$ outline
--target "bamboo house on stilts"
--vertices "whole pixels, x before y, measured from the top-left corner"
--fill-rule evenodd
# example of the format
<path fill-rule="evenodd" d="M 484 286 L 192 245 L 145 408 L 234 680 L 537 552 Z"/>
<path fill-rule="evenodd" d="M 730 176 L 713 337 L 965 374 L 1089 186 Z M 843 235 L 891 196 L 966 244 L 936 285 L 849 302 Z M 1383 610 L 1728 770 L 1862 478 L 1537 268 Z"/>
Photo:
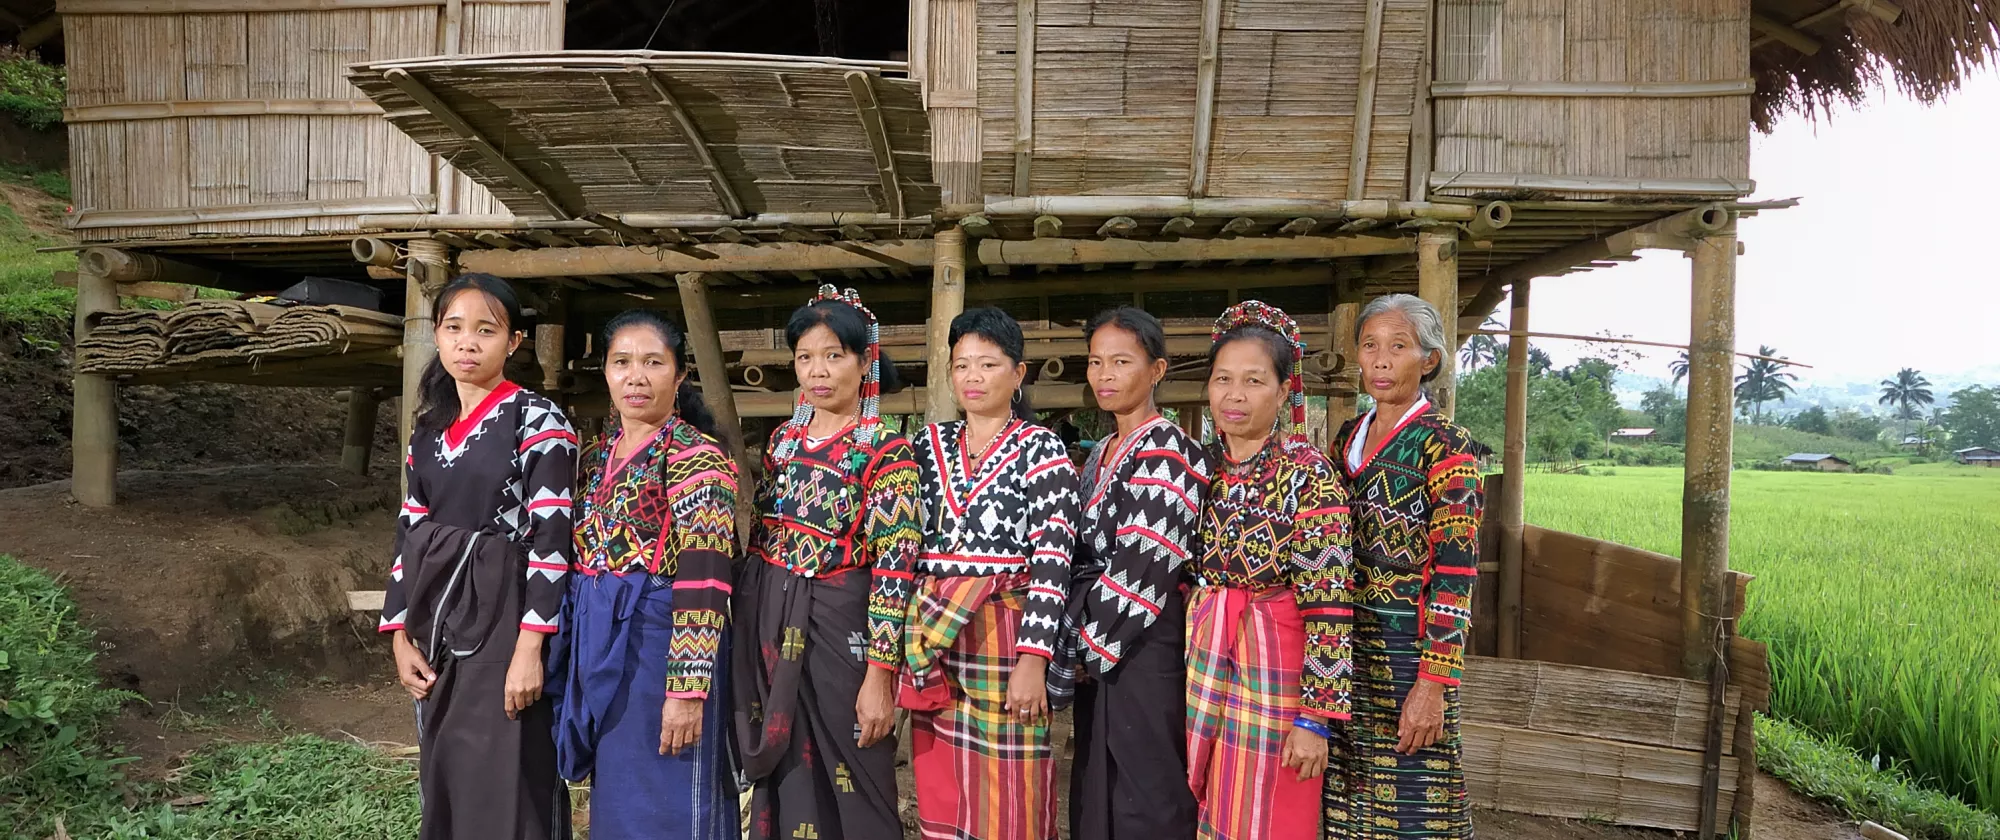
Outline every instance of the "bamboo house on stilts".
<path fill-rule="evenodd" d="M 586 424 L 607 414 L 590 336 L 615 312 L 638 305 L 673 310 L 690 328 L 700 384 L 728 427 L 746 427 L 750 445 L 793 404 L 782 321 L 821 282 L 857 287 L 885 321 L 885 346 L 918 386 L 884 398 L 884 414 L 937 418 L 951 414 L 942 335 L 965 305 L 1000 304 L 1028 326 L 1036 406 L 1057 412 L 1089 409 L 1078 323 L 1105 306 L 1133 302 L 1168 320 L 1174 365 L 1161 402 L 1200 410 L 1208 318 L 1239 298 L 1259 297 L 1300 316 L 1310 335 L 1309 387 L 1329 400 L 1328 427 L 1351 415 L 1356 384 L 1350 333 L 1361 302 L 1384 292 L 1412 292 L 1457 315 L 1455 342 L 1511 298 L 1504 473 L 1492 477 L 1464 725 L 1470 789 L 1479 805 L 1680 830 L 1748 832 L 1755 764 L 1750 711 L 1766 705 L 1764 647 L 1731 634 L 1750 581 L 1727 564 L 1736 220 L 1785 204 L 1747 200 L 1751 128 L 1858 93 L 1883 58 L 1906 87 L 1934 97 L 1993 44 L 1990 15 L 1960 3 L 1874 0 L 516 0 L 63 0 L 79 262 L 74 494 L 87 505 L 115 501 L 116 394 L 120 384 L 204 380 L 349 388 L 351 465 L 364 469 L 376 401 L 406 393 L 434 349 L 428 299 L 453 273 L 479 271 L 517 280 L 540 315 L 524 380 L 562 401 Z M 1521 519 L 1531 281 L 1633 259 L 1648 248 L 1691 258 L 1694 318 L 1682 559 L 1528 526 Z M 351 282 L 364 305 L 290 307 L 202 303 L 165 316 L 119 312 L 120 295 L 175 296 L 181 284 L 272 294 L 312 277 Z"/>

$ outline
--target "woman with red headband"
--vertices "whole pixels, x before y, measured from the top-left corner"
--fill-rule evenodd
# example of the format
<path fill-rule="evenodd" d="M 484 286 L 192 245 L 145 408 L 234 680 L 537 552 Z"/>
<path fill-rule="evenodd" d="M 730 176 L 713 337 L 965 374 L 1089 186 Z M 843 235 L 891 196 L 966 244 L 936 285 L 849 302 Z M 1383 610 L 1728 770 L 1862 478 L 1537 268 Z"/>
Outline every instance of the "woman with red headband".
<path fill-rule="evenodd" d="M 1351 598 L 1348 586 L 1351 558 L 1347 500 L 1335 466 L 1306 440 L 1301 365 L 1304 350 L 1296 323 L 1281 310 L 1255 300 L 1228 309 L 1214 327 L 1207 388 L 1211 414 L 1222 435 L 1209 449 L 1216 468 L 1198 526 L 1201 546 L 1187 618 L 1189 782 L 1199 806 L 1197 837 L 1221 840 L 1315 840 L 1319 837 L 1321 781 L 1335 729 L 1349 719 Z"/>
<path fill-rule="evenodd" d="M 749 838 L 805 838 L 865 840 L 901 836 L 895 775 L 894 682 L 902 660 L 903 624 L 920 537 L 919 471 L 909 442 L 880 423 L 879 399 L 885 380 L 894 383 L 894 369 L 880 357 L 878 323 L 854 292 L 823 285 L 818 296 L 793 314 L 786 328 L 801 392 L 794 416 L 775 432 L 766 451 L 756 500 L 759 516 L 734 602 L 736 726 L 744 773 L 753 783 Z"/>

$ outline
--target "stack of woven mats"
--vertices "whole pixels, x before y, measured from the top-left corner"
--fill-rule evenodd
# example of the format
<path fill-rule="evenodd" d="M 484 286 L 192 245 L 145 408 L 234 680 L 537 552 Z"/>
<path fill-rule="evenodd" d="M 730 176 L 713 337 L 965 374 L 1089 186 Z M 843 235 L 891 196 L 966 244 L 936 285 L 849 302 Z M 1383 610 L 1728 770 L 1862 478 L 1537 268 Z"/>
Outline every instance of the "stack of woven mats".
<path fill-rule="evenodd" d="M 341 306 L 283 306 L 269 303 L 238 301 L 198 301 L 172 311 L 130 310 L 93 314 L 87 336 L 77 343 L 77 363 L 79 372 L 104 375 L 180 369 L 198 369 L 255 364 L 263 360 L 339 354 L 392 346 L 401 342 L 401 318 L 370 310 Z"/>

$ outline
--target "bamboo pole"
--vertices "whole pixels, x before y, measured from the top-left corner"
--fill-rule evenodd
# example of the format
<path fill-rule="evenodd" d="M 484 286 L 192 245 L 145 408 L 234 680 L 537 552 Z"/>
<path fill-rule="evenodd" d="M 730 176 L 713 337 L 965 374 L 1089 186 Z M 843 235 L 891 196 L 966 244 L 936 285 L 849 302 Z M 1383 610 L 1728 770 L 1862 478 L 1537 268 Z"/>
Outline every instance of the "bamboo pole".
<path fill-rule="evenodd" d="M 117 409 L 117 385 L 111 378 L 77 373 L 73 379 L 72 451 L 72 497 L 86 507 L 108 507 L 116 504 L 116 478 L 118 463 Z M 79 264 L 73 337 L 78 343 L 89 336 L 90 316 L 96 313 L 116 311 L 119 307 L 116 280 Z"/>
<path fill-rule="evenodd" d="M 1043 197 L 991 197 L 983 204 L 948 204 L 939 212 L 941 218 L 956 219 L 978 213 L 991 218 L 1029 218 L 1040 215 L 1089 217 L 1130 216 L 1141 218 L 1234 218 L 1238 216 L 1284 218 L 1307 216 L 1324 221 L 1350 219 L 1472 221 L 1480 209 L 1478 205 L 1414 202 L 1374 199 L 1347 201 L 1271 198 L 1215 198 L 1176 196 L 1051 196 Z"/>
<path fill-rule="evenodd" d="M 450 279 L 450 251 L 444 244 L 428 240 L 413 240 L 408 243 L 406 268 L 401 401 L 398 422 L 400 452 L 407 452 L 412 435 L 415 415 L 421 404 L 421 382 L 424 369 L 437 355 L 434 320 L 434 297 Z M 403 475 L 403 493 L 407 496 L 407 470 Z"/>
<path fill-rule="evenodd" d="M 965 237 L 962 230 L 954 227 L 941 230 L 935 235 L 936 253 L 932 283 L 932 309 L 928 324 L 927 385 L 928 397 L 926 407 L 927 422 L 936 423 L 956 419 L 958 414 L 950 381 L 950 348 L 948 339 L 951 321 L 964 310 L 965 286 Z"/>
<path fill-rule="evenodd" d="M 1583 341 L 1587 342 L 1628 344 L 1672 349 L 1689 350 L 1689 345 L 1624 338 L 1557 333 L 1521 331 L 1512 329 L 1506 330 L 1474 329 L 1467 333 L 1480 335 L 1554 339 Z M 1742 358 L 1765 361 L 1811 369 L 1813 365 L 1784 358 L 1734 351 L 1733 355 Z"/>
<path fill-rule="evenodd" d="M 1357 395 L 1360 389 L 1358 371 L 1355 367 L 1358 359 L 1355 343 L 1356 322 L 1362 305 L 1361 296 L 1363 279 L 1357 273 L 1349 277 L 1351 263 L 1337 264 L 1336 274 L 1340 276 L 1334 288 L 1327 346 L 1333 349 L 1343 360 L 1343 369 L 1334 376 L 1347 381 L 1350 393 L 1329 396 L 1326 420 L 1329 444 L 1335 440 L 1340 427 L 1357 413 Z M 1345 374 L 1347 370 L 1357 370 L 1354 375 Z"/>
<path fill-rule="evenodd" d="M 1499 518 L 1501 523 L 1498 605 L 1498 653 L 1501 658 L 1520 659 L 1522 614 L 1524 506 L 1529 360 L 1529 342 L 1526 336 L 1509 341 L 1505 384 L 1503 470 L 1508 486 L 1500 498 Z M 1525 279 L 1513 283 L 1510 328 L 1526 333 L 1529 326 L 1531 281 Z"/>
<path fill-rule="evenodd" d="M 1453 314 L 1458 312 L 1458 230 L 1453 227 L 1434 225 L 1421 230 L 1417 237 L 1419 296 L 1438 309 L 1445 334 L 1444 349 L 1437 374 L 1430 387 L 1434 404 L 1447 419 L 1455 415 L 1455 379 L 1457 334 L 1457 321 Z"/>
<path fill-rule="evenodd" d="M 1735 332 L 1735 267 L 1737 239 L 1733 225 L 1698 241 L 1692 255 L 1691 335 L 1689 357 L 1689 390 L 1686 437 L 1686 468 L 1683 504 L 1681 586 L 1684 675 L 1691 679 L 1707 679 L 1716 654 L 1713 644 L 1727 602 L 1729 509 L 1733 426 L 1733 347 Z"/>
<path fill-rule="evenodd" d="M 1202 22 L 1198 41 L 1194 133 L 1191 145 L 1189 196 L 1193 198 L 1203 197 L 1207 194 L 1212 140 L 1214 130 L 1216 97 L 1219 77 L 1219 50 L 1223 9 L 1223 0 L 1202 0 Z"/>
<path fill-rule="evenodd" d="M 371 458 L 374 433 L 380 402 L 380 394 L 373 388 L 358 387 L 346 391 L 347 408 L 341 464 L 343 470 L 359 475 L 366 475 Z"/>
<path fill-rule="evenodd" d="M 1036 0 L 1016 0 L 1016 86 L 1013 190 L 1017 195 L 1031 195 L 1031 172 L 1034 146 L 1037 9 Z"/>
<path fill-rule="evenodd" d="M 1352 149 L 1346 197 L 1350 200 L 1361 200 L 1366 195 L 1367 177 L 1369 166 L 1377 85 L 1379 56 L 1386 0 L 1368 0 L 1364 22 L 1363 41 L 1361 46 L 1359 76 L 1356 109 L 1352 132 Z"/>
<path fill-rule="evenodd" d="M 566 369 L 566 350 L 568 309 L 566 292 L 560 288 L 549 292 L 547 304 L 538 315 L 534 334 L 536 359 L 542 374 L 541 389 L 543 395 L 561 403 L 562 374 Z"/>
<path fill-rule="evenodd" d="M 686 336 L 694 356 L 704 401 L 714 414 L 723 437 L 723 443 L 737 464 L 739 476 L 747 479 L 755 474 L 743 437 L 740 412 L 732 391 L 724 356 L 709 300 L 709 274 L 698 272 L 676 274 L 687 329 Z M 746 541 L 754 515 L 753 493 L 738 493 L 737 516 L 739 542 Z"/>

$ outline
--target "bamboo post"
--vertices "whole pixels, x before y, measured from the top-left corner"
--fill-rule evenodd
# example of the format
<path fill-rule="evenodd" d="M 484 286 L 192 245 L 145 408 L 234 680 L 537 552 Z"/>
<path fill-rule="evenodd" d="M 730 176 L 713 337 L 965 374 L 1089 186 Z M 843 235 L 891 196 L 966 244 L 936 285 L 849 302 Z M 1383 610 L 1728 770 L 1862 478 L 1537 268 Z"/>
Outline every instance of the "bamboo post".
<path fill-rule="evenodd" d="M 1333 375 L 1336 380 L 1343 380 L 1354 393 L 1329 395 L 1326 421 L 1329 445 L 1335 440 L 1340 427 L 1357 413 L 1357 395 L 1360 388 L 1359 375 L 1349 376 L 1345 371 L 1358 365 L 1358 355 L 1354 336 L 1358 317 L 1362 304 L 1360 299 L 1362 278 L 1358 276 L 1345 276 L 1341 264 L 1337 264 L 1336 273 L 1341 275 L 1334 290 L 1332 311 L 1329 321 L 1329 345 L 1341 358 L 1343 367 Z"/>
<path fill-rule="evenodd" d="M 1197 441 L 1203 440 L 1203 434 L 1205 430 L 1205 420 L 1204 411 L 1207 406 L 1197 403 L 1179 405 L 1176 409 L 1178 424 L 1189 436 Z"/>
<path fill-rule="evenodd" d="M 1499 497 L 1500 540 L 1498 608 L 1498 653 L 1501 658 L 1519 658 L 1521 649 L 1524 552 L 1523 536 L 1529 357 L 1529 340 L 1524 336 L 1509 341 L 1505 381 L 1503 471 L 1508 487 Z M 1529 328 L 1530 279 L 1513 282 L 1509 329 L 1524 332 Z"/>
<path fill-rule="evenodd" d="M 538 316 L 534 333 L 536 359 L 542 375 L 541 388 L 543 395 L 561 403 L 562 374 L 566 368 L 567 314 L 567 295 L 559 289 L 549 293 L 547 304 Z"/>
<path fill-rule="evenodd" d="M 116 479 L 118 460 L 117 384 L 105 376 L 78 374 L 73 377 L 72 472 L 72 495 L 80 504 L 90 507 L 108 507 L 116 504 Z M 90 271 L 80 263 L 78 274 L 73 336 L 80 343 L 90 332 L 89 319 L 93 313 L 115 311 L 119 305 L 116 282 L 110 276 Z"/>
<path fill-rule="evenodd" d="M 346 391 L 347 410 L 342 449 L 341 464 L 343 470 L 359 475 L 366 475 L 371 457 L 375 426 L 380 404 L 380 396 L 376 389 L 358 387 Z"/>
<path fill-rule="evenodd" d="M 1444 348 L 1437 376 L 1430 387 L 1435 407 L 1448 418 L 1455 415 L 1455 383 L 1458 299 L 1458 229 L 1451 226 L 1434 225 L 1421 229 L 1418 235 L 1419 296 L 1436 307 L 1440 314 L 1444 333 Z"/>
<path fill-rule="evenodd" d="M 1716 654 L 1714 643 L 1727 601 L 1730 474 L 1732 465 L 1733 405 L 1733 367 L 1736 237 L 1733 225 L 1696 241 L 1692 253 L 1691 332 L 1682 533 L 1681 591 L 1684 675 L 1690 679 L 1707 679 Z"/>
<path fill-rule="evenodd" d="M 402 371 L 402 397 L 398 419 L 400 452 L 407 452 L 412 434 L 414 418 L 421 405 L 421 380 L 424 369 L 437 355 L 433 305 L 435 296 L 448 281 L 450 253 L 446 246 L 433 240 L 413 239 L 407 245 Z M 407 471 L 403 471 L 403 492 L 407 497 Z"/>
<path fill-rule="evenodd" d="M 935 244 L 931 315 L 928 323 L 927 358 L 927 422 L 943 422 L 959 417 L 951 385 L 949 333 L 951 321 L 963 311 L 965 294 L 965 235 L 958 227 L 939 230 L 934 237 Z"/>
<path fill-rule="evenodd" d="M 740 418 L 729 379 L 726 360 L 709 302 L 709 274 L 700 272 L 689 272 L 676 275 L 687 328 L 687 339 L 692 350 L 704 400 L 715 415 L 725 438 L 723 442 L 748 475 L 747 453 L 742 436 Z"/>

